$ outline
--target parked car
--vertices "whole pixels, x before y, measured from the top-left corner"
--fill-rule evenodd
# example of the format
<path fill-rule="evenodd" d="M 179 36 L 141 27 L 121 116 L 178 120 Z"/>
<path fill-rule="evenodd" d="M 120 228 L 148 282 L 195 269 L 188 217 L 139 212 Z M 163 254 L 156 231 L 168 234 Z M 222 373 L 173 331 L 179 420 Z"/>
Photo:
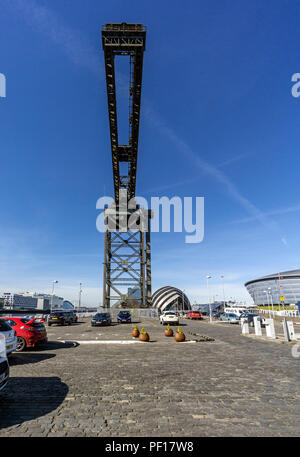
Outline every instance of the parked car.
<path fill-rule="evenodd" d="M 180 311 L 179 313 L 179 317 L 187 318 L 188 311 Z"/>
<path fill-rule="evenodd" d="M 63 325 L 61 326 L 67 325 L 71 325 L 73 322 L 73 318 L 71 314 L 71 313 L 59 311 L 55 311 L 55 312 L 50 313 L 48 317 L 48 326 L 51 326 L 52 324 Z"/>
<path fill-rule="evenodd" d="M 48 341 L 46 329 L 44 323 L 40 321 L 39 322 L 34 318 L 31 319 L 22 317 L 4 317 L 6 323 L 15 331 L 17 338 L 16 351 L 18 352 L 22 351 L 26 348 L 33 348 L 36 344 L 45 343 Z"/>
<path fill-rule="evenodd" d="M 175 312 L 167 311 L 160 315 L 160 324 L 164 325 L 169 324 L 174 324 L 178 325 L 179 323 L 179 318 L 176 314 Z"/>
<path fill-rule="evenodd" d="M 96 313 L 94 317 L 92 318 L 91 322 L 91 326 L 104 325 L 111 325 L 111 317 L 109 313 Z"/>
<path fill-rule="evenodd" d="M 252 313 L 248 313 L 248 312 L 240 315 L 240 318 L 247 318 L 247 323 L 248 321 L 249 326 L 254 327 L 254 317 L 258 317 L 261 325 L 262 327 L 264 324 L 264 320 L 260 315 Z"/>
<path fill-rule="evenodd" d="M 68 314 L 70 314 L 71 318 L 73 323 L 77 323 L 78 321 L 78 317 L 75 311 L 69 311 Z"/>
<path fill-rule="evenodd" d="M 202 319 L 202 316 L 200 312 L 198 311 L 190 311 L 187 315 L 186 317 L 189 319 Z"/>
<path fill-rule="evenodd" d="M 213 312 L 212 313 L 212 317 L 217 319 L 221 317 L 220 316 L 223 314 L 221 312 L 215 311 Z"/>
<path fill-rule="evenodd" d="M 229 322 L 233 324 L 236 323 L 237 325 L 240 321 L 240 317 L 238 315 L 231 313 L 224 313 L 220 316 L 220 320 L 222 321 L 226 321 Z"/>
<path fill-rule="evenodd" d="M 120 311 L 118 314 L 117 318 L 117 322 L 120 323 L 131 323 L 131 313 L 128 311 Z"/>
<path fill-rule="evenodd" d="M 17 335 L 14 329 L 9 324 L 5 318 L 1 318 L 0 321 L 0 334 L 4 335 L 6 347 L 6 354 L 9 355 L 14 351 L 17 349 Z"/>
<path fill-rule="evenodd" d="M 6 353 L 6 342 L 5 337 L 4 335 L 0 333 L 0 391 L 5 387 L 8 381 L 9 377 L 9 366 Z"/>

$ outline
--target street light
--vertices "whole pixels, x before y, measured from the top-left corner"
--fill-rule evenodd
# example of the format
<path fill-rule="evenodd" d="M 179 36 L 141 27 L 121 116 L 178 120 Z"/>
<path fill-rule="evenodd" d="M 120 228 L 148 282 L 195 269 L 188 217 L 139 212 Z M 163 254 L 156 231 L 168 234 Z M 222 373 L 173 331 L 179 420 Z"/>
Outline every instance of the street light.
<path fill-rule="evenodd" d="M 268 288 L 268 289 L 271 301 L 272 309 L 273 319 L 274 317 L 274 309 L 272 295 L 271 291 L 271 287 Z"/>
<path fill-rule="evenodd" d="M 265 295 L 266 293 L 267 298 L 269 313 L 269 319 L 271 317 L 270 314 L 270 308 L 269 295 L 267 291 L 264 291 Z"/>
<path fill-rule="evenodd" d="M 224 284 L 224 275 L 221 275 L 222 284 L 223 292 L 223 306 L 225 310 L 225 299 Z"/>
<path fill-rule="evenodd" d="M 185 289 L 183 289 L 182 292 L 182 313 L 184 310 L 184 293 Z"/>
<path fill-rule="evenodd" d="M 210 319 L 210 323 L 212 323 L 212 316 L 211 301 L 210 290 L 209 283 L 209 279 L 211 279 L 211 276 L 209 275 L 206 276 L 207 282 L 208 295 L 209 301 L 209 305 Z"/>
<path fill-rule="evenodd" d="M 54 286 L 57 282 L 58 284 L 58 280 L 54 280 L 56 281 L 53 281 L 52 286 L 52 291 L 51 302 L 50 311 L 52 312 L 53 303 L 54 291 Z"/>
<path fill-rule="evenodd" d="M 79 303 L 78 301 L 79 304 L 78 306 L 80 309 L 81 305 L 81 301 L 82 287 L 82 283 L 80 283 L 79 294 Z"/>

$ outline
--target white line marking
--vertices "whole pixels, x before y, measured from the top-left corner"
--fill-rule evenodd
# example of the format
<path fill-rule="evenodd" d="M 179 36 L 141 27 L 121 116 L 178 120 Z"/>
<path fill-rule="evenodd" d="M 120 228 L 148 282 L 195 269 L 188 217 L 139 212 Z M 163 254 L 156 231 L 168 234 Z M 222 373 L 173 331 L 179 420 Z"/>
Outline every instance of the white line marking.
<path fill-rule="evenodd" d="M 124 340 L 126 341 L 118 340 L 72 340 L 71 342 L 70 340 L 69 342 L 81 344 L 129 344 L 142 343 L 144 342 L 138 341 L 130 341 Z M 64 340 L 61 342 L 67 343 L 68 341 L 64 341 Z"/>

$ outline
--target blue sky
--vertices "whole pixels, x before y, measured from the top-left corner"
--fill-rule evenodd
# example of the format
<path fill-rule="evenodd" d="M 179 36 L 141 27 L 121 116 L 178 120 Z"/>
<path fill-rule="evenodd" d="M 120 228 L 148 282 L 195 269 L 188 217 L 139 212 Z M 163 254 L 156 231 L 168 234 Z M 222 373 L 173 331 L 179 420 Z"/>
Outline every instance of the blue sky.
<path fill-rule="evenodd" d="M 1 222 L 0 227 L 0 292 L 25 290 L 50 292 L 52 280 L 58 279 L 56 292 L 76 302 L 80 282 L 83 283 L 83 302 L 97 305 L 101 300 L 103 249 L 103 236 L 96 231 L 96 202 L 99 197 L 112 194 L 112 176 L 103 53 L 101 46 L 101 26 L 107 22 L 141 22 L 148 27 L 144 66 L 137 188 L 137 194 L 144 196 L 205 196 L 205 237 L 201 244 L 184 244 L 184 233 L 152 234 L 153 289 L 169 284 L 185 289 L 192 302 L 207 302 L 206 275 L 211 274 L 212 296 L 223 298 L 220 275 L 224 275 L 226 297 L 251 301 L 243 285 L 245 281 L 263 275 L 300 267 L 299 218 L 300 213 L 299 172 L 300 99 L 293 98 L 291 76 L 300 70 L 299 48 L 300 36 L 299 22 L 300 6 L 299 1 L 193 0 L 184 1 L 88 0 L 0 0 L 0 72 L 6 75 L 8 97 L 0 99 L 1 174 L 0 187 Z M 125 94 L 121 93 L 120 109 L 128 104 Z"/>

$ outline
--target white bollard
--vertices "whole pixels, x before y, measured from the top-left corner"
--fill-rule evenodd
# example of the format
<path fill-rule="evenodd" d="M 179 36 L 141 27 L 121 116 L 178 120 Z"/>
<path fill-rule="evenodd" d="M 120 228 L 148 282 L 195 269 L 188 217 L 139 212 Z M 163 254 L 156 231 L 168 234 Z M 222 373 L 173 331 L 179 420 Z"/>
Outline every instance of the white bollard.
<path fill-rule="evenodd" d="M 287 321 L 287 326 L 289 337 L 290 341 L 297 340 L 295 333 L 293 321 Z"/>
<path fill-rule="evenodd" d="M 241 324 L 242 330 L 242 334 L 249 334 L 249 328 L 248 319 L 246 318 L 241 318 Z"/>
<path fill-rule="evenodd" d="M 255 334 L 257 336 L 262 336 L 262 332 L 261 325 L 260 317 L 259 316 L 255 316 L 253 320 L 254 320 Z"/>
<path fill-rule="evenodd" d="M 283 326 L 284 336 L 286 341 L 289 342 L 290 340 L 290 339 L 287 323 L 286 319 L 284 318 L 282 322 Z"/>
<path fill-rule="evenodd" d="M 275 329 L 274 324 L 274 320 L 270 318 L 266 319 L 265 318 L 266 332 L 266 336 L 269 338 L 276 339 Z"/>

